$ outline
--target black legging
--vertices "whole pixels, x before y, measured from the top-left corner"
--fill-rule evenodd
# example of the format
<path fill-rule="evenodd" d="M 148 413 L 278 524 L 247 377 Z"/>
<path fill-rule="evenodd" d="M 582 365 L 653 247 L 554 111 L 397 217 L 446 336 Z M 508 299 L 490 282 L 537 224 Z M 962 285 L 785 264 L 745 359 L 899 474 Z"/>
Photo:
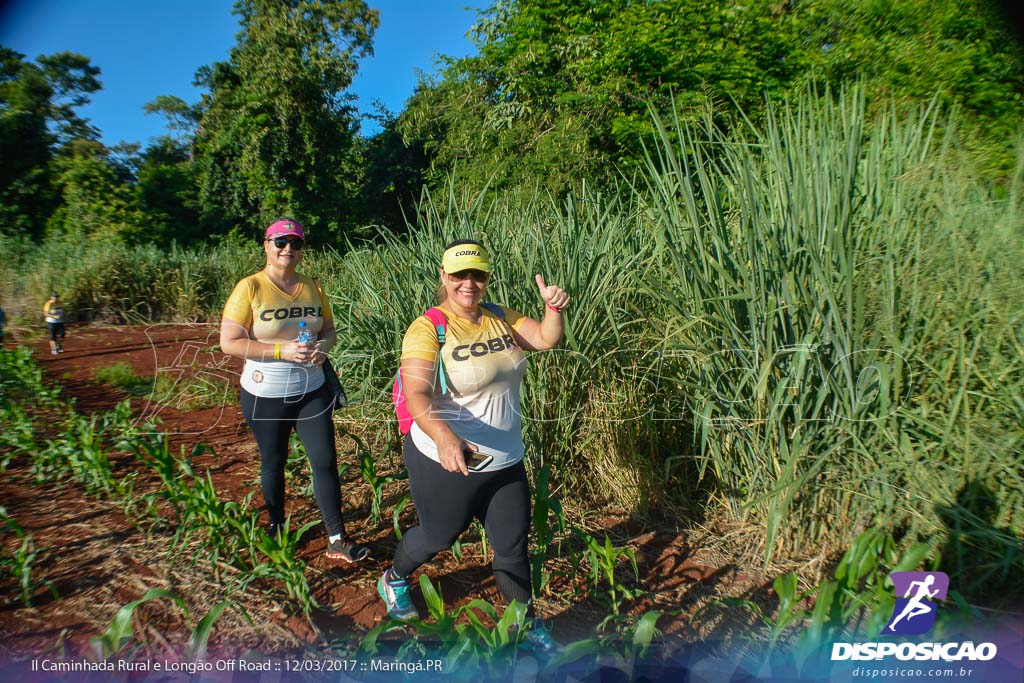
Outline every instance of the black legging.
<path fill-rule="evenodd" d="M 50 340 L 55 343 L 62 341 L 65 337 L 65 327 L 63 322 L 47 322 Z"/>
<path fill-rule="evenodd" d="M 492 566 L 498 587 L 507 601 L 518 600 L 529 605 L 532 597 L 531 574 L 527 551 L 531 501 L 528 481 L 522 460 L 514 466 L 491 472 L 471 473 L 467 476 L 450 472 L 418 450 L 410 438 L 406 438 L 404 448 L 404 459 L 409 475 L 410 488 L 420 524 L 405 533 L 395 553 L 393 572 L 405 578 L 440 551 L 450 548 L 475 517 L 483 523 L 494 554 Z"/>
<path fill-rule="evenodd" d="M 329 536 L 345 533 L 341 511 L 341 499 L 331 402 L 326 385 L 299 397 L 272 398 L 256 397 L 243 388 L 240 392 L 240 401 L 243 414 L 256 439 L 261 456 L 261 484 L 271 523 L 282 524 L 285 520 L 285 468 L 288 455 L 290 433 L 294 426 L 304 446 L 311 466 L 314 494 Z"/>

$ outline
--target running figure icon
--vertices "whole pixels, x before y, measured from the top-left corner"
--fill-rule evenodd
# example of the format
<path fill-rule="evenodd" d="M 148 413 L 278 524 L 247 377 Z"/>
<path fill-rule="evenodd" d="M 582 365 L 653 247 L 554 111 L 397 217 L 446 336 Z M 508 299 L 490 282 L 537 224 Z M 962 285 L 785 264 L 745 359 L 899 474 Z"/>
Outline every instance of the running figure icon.
<path fill-rule="evenodd" d="M 929 590 L 935 582 L 934 574 L 928 574 L 923 581 L 914 581 L 910 583 L 904 597 L 909 599 L 901 613 L 888 624 L 887 630 L 895 632 L 896 625 L 905 618 L 909 621 L 914 618 L 932 612 L 933 608 L 932 604 L 923 601 L 933 598 L 940 593 L 939 589 Z M 916 593 L 911 598 L 911 594 L 917 586 Z"/>
<path fill-rule="evenodd" d="M 939 608 L 939 602 L 946 600 L 950 580 L 946 573 L 939 571 L 894 571 L 889 574 L 889 578 L 893 583 L 895 601 L 889 623 L 882 632 L 887 634 L 916 635 L 925 633 L 933 627 Z"/>

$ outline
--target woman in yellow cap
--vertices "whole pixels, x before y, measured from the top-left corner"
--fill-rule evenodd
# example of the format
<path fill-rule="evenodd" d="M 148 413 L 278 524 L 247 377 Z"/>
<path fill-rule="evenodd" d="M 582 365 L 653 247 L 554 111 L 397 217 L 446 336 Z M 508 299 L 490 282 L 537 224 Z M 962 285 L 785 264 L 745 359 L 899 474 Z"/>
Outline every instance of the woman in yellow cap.
<path fill-rule="evenodd" d="M 404 459 L 420 524 L 404 533 L 390 568 L 378 580 L 378 590 L 391 617 L 402 620 L 419 617 L 409 597 L 409 576 L 441 550 L 447 550 L 476 517 L 483 523 L 494 554 L 493 567 L 496 582 L 506 600 L 525 603 L 533 626 L 526 637 L 541 652 L 555 647 L 549 633 L 533 617 L 531 574 L 527 552 L 531 495 L 523 461 L 524 453 L 519 391 L 526 369 L 524 352 L 553 349 L 564 335 L 563 311 L 571 299 L 560 286 L 547 285 L 539 273 L 534 280 L 545 307 L 542 320 L 535 320 L 507 307 L 483 303 L 492 270 L 491 257 L 478 241 L 466 240 L 449 243 L 441 259 L 438 309 L 445 315 L 444 344 L 439 343 L 437 326 L 426 315 L 414 320 L 402 341 L 401 371 L 405 401 L 414 421 L 404 445 Z M 444 374 L 446 390 L 434 386 L 440 373 Z"/>

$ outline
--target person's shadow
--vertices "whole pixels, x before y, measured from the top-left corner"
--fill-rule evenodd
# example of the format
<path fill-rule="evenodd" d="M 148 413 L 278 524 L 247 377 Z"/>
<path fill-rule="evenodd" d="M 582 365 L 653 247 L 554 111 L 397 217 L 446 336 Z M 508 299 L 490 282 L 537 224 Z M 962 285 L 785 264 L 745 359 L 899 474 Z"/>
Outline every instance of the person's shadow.
<path fill-rule="evenodd" d="M 980 481 L 973 479 L 965 484 L 959 492 L 955 503 L 948 506 L 936 506 L 936 512 L 947 528 L 947 539 L 941 550 L 940 569 L 951 577 L 951 585 L 973 605 L 995 608 L 1020 607 L 1024 605 L 1024 544 L 1009 528 L 996 527 L 994 523 L 998 508 L 995 495 Z"/>

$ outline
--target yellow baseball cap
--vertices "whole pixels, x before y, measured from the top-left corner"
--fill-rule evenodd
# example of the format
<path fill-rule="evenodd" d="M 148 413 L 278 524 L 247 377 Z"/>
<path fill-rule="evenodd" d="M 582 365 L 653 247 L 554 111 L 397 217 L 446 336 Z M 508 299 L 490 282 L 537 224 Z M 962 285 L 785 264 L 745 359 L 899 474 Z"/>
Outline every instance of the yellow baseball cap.
<path fill-rule="evenodd" d="M 473 269 L 489 273 L 492 271 L 490 255 L 482 246 L 475 244 L 460 244 L 447 249 L 443 254 L 441 266 L 447 274 Z"/>

